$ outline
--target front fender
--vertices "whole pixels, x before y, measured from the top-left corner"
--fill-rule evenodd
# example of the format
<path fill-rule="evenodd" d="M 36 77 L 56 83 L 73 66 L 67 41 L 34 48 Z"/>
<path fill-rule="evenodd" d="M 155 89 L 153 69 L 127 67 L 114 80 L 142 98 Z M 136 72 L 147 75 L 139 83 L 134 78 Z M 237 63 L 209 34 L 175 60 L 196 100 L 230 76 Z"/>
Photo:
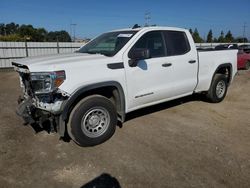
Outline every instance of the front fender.
<path fill-rule="evenodd" d="M 121 109 L 119 113 L 120 113 L 123 122 L 125 119 L 125 97 L 124 92 L 122 87 L 119 82 L 113 81 L 106 81 L 108 82 L 103 82 L 89 85 L 79 88 L 71 95 L 67 101 L 66 100 L 62 106 L 62 109 L 61 120 L 66 121 L 68 121 L 67 120 L 72 109 L 81 96 L 85 93 L 94 89 L 96 89 L 104 87 L 112 86 L 117 88 L 120 99 L 120 101 Z"/>

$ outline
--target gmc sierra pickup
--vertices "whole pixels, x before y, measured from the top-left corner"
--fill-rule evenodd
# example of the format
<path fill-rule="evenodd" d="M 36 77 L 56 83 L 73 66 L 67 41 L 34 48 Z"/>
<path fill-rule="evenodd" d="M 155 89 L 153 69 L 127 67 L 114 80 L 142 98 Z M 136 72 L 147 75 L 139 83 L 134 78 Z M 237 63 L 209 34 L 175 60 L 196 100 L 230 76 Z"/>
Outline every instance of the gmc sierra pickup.
<path fill-rule="evenodd" d="M 15 69 L 20 74 L 20 81 L 23 93 L 19 100 L 19 105 L 17 109 L 17 114 L 23 117 L 26 123 L 31 124 L 35 123 L 43 126 L 44 122 L 50 122 L 51 129 L 56 130 L 62 138 L 66 133 L 78 144 L 82 146 L 92 146 L 102 143 L 111 137 L 115 132 L 117 121 L 124 122 L 126 113 L 145 107 L 197 93 L 205 94 L 210 101 L 214 103 L 222 102 L 226 94 L 228 86 L 232 82 L 237 70 L 237 50 L 197 51 L 191 35 L 186 29 L 167 27 L 145 27 L 141 28 L 117 30 L 105 33 L 94 39 L 74 53 L 21 59 L 12 63 Z"/>

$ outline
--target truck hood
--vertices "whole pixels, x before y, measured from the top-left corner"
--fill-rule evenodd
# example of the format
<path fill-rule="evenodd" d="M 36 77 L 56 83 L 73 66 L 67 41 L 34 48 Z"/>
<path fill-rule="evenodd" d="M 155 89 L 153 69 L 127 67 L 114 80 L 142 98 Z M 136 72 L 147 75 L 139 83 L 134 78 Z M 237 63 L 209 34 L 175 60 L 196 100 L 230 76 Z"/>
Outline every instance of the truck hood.
<path fill-rule="evenodd" d="M 100 54 L 96 54 L 76 53 L 71 53 L 69 54 L 63 54 L 40 56 L 26 58 L 15 61 L 14 63 L 26 66 L 30 70 L 28 71 L 32 72 L 53 71 L 63 67 L 71 65 L 72 66 L 77 63 L 80 63 L 85 65 L 89 63 L 92 63 L 92 61 L 99 62 L 107 58 L 111 58 Z"/>

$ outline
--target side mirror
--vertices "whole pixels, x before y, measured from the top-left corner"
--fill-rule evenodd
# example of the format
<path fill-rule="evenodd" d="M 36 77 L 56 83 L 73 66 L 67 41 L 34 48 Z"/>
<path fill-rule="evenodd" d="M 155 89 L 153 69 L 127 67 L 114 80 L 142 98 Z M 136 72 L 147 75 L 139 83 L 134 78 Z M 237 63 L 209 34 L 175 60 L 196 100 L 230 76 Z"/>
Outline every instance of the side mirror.
<path fill-rule="evenodd" d="M 129 64 L 131 67 L 136 66 L 138 61 L 143 59 L 147 59 L 150 58 L 150 53 L 148 49 L 136 48 L 138 49 L 133 49 L 129 52 L 128 57 L 132 60 L 129 60 Z"/>

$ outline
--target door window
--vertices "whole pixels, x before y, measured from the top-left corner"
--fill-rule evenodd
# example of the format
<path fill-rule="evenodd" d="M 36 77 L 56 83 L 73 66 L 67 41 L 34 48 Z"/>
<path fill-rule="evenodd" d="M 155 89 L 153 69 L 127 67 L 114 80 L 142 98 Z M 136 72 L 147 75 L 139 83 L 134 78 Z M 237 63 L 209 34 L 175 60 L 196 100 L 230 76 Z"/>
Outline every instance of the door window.
<path fill-rule="evenodd" d="M 162 33 L 159 31 L 152 31 L 147 33 L 140 38 L 133 47 L 132 50 L 137 49 L 148 49 L 152 58 L 155 57 L 160 57 L 165 56 L 164 44 L 162 36 Z"/>
<path fill-rule="evenodd" d="M 165 39 L 166 47 L 167 56 L 182 55 L 190 51 L 190 46 L 186 35 L 185 32 L 175 31 L 163 31 Z"/>

